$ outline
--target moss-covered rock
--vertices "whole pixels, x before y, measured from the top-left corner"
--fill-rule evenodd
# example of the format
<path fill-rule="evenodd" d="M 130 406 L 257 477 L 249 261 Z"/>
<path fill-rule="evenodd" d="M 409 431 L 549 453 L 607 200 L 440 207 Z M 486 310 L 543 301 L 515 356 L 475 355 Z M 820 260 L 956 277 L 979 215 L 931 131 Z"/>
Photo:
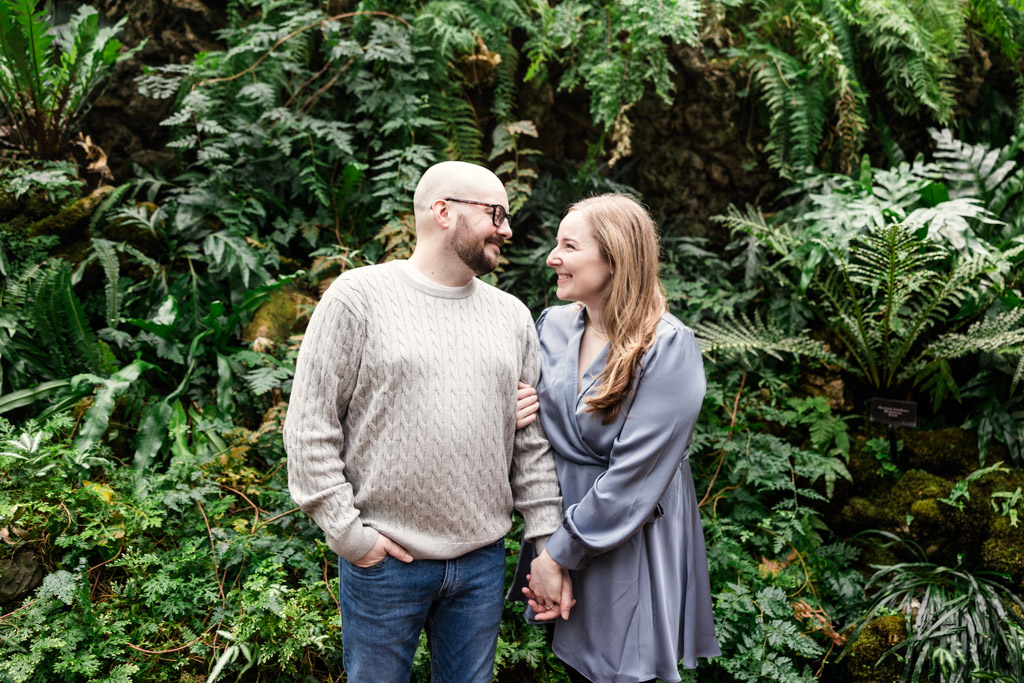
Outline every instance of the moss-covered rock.
<path fill-rule="evenodd" d="M 989 534 L 982 547 L 982 560 L 986 569 L 1006 574 L 1010 580 L 1011 584 L 1018 593 L 1024 590 L 1024 523 L 1020 523 L 1015 527 L 1011 526 L 1010 520 L 1006 517 L 1001 517 L 993 520 L 989 530 Z"/>
<path fill-rule="evenodd" d="M 849 500 L 842 510 L 841 516 L 853 529 L 863 529 L 889 526 L 890 517 L 884 506 L 867 498 L 861 497 L 854 497 Z"/>
<path fill-rule="evenodd" d="M 304 331 L 315 303 L 312 298 L 292 288 L 286 288 L 271 293 L 267 301 L 257 309 L 252 319 L 243 331 L 243 340 L 254 341 L 261 338 L 276 341 L 285 341 L 294 333 Z"/>
<path fill-rule="evenodd" d="M 58 235 L 63 242 L 71 242 L 75 241 L 85 234 L 88 226 L 88 220 L 98 206 L 114 189 L 108 185 L 97 189 L 87 196 L 76 201 L 56 214 L 48 216 L 26 227 L 26 236 L 43 235 Z"/>
<path fill-rule="evenodd" d="M 975 433 L 956 428 L 947 428 L 938 430 L 925 430 L 903 429 L 899 430 L 899 436 L 905 444 L 902 459 L 908 467 L 927 471 L 934 474 L 959 477 L 964 476 L 978 467 L 979 455 Z"/>
<path fill-rule="evenodd" d="M 895 656 L 890 656 L 878 664 L 880 658 L 893 647 L 907 639 L 907 633 L 904 615 L 890 615 L 877 618 L 868 623 L 851 644 L 845 659 L 853 681 L 857 683 L 893 683 L 900 680 L 903 666 Z"/>

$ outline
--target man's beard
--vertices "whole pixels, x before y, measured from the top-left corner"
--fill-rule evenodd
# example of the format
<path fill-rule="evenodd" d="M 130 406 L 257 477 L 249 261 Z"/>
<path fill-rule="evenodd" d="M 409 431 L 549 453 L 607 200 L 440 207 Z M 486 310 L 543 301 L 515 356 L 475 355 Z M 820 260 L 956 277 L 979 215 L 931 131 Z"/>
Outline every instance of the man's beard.
<path fill-rule="evenodd" d="M 490 254 L 486 249 L 487 244 L 492 243 L 501 246 L 504 240 L 500 237 L 495 235 L 485 240 L 481 245 L 463 216 L 457 215 L 455 226 L 450 238 L 450 243 L 457 256 L 477 275 L 482 275 L 493 271 L 498 266 L 498 258 Z"/>

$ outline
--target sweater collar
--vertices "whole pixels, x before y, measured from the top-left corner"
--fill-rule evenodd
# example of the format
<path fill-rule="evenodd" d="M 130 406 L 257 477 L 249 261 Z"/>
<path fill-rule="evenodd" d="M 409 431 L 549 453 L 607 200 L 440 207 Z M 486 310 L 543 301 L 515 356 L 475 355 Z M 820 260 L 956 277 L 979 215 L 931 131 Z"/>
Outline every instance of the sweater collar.
<path fill-rule="evenodd" d="M 473 278 L 467 285 L 459 287 L 453 287 L 442 285 L 432 280 L 413 266 L 406 260 L 397 260 L 391 262 L 399 275 L 405 282 L 417 290 L 434 297 L 450 299 L 459 299 L 469 297 L 475 290 L 478 283 L 477 278 Z"/>

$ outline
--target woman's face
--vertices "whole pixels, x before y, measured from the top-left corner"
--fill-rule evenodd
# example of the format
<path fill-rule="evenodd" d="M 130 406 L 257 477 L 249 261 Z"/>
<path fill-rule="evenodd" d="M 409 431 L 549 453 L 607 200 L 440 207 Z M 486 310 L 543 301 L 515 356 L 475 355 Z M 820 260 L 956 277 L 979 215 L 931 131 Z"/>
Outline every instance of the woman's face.
<path fill-rule="evenodd" d="M 549 254 L 545 264 L 554 269 L 557 277 L 557 295 L 560 300 L 581 302 L 591 308 L 599 307 L 603 297 L 611 281 L 611 267 L 602 254 L 592 229 L 580 211 L 571 211 L 562 221 L 558 230 L 556 246 Z"/>

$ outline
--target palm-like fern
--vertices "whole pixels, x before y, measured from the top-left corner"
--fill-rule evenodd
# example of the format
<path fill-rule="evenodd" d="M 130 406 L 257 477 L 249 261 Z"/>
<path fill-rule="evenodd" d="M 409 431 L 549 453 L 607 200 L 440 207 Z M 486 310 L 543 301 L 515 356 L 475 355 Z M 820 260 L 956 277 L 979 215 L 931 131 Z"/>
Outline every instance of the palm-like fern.
<path fill-rule="evenodd" d="M 927 240 L 913 225 L 898 223 L 874 227 L 851 239 L 848 248 L 820 238 L 815 240 L 828 257 L 813 269 L 807 294 L 809 304 L 850 360 L 838 360 L 821 345 L 804 337 L 783 335 L 778 329 L 747 318 L 724 325 L 704 323 L 695 327 L 705 349 L 743 355 L 753 350 L 772 354 L 782 351 L 819 358 L 850 370 L 874 389 L 884 392 L 909 382 L 926 384 L 938 401 L 957 389 L 947 365 L 950 359 L 986 351 L 1017 356 L 1024 341 L 1024 309 L 1014 309 L 979 322 L 964 331 L 939 331 L 958 315 L 963 304 L 977 297 L 979 280 L 987 271 L 1017 263 L 1024 252 L 1024 247 L 961 260 L 949 271 L 940 267 L 951 258 L 950 248 Z M 782 252 L 794 239 L 776 233 L 775 247 Z M 1024 372 L 1024 361 L 1020 361 L 1013 381 L 1016 385 Z M 753 219 L 750 224 L 761 229 Z"/>
<path fill-rule="evenodd" d="M 0 107 L 10 113 L 13 131 L 19 142 L 39 159 L 57 159 L 63 153 L 75 128 L 88 109 L 94 96 L 112 72 L 114 63 L 132 55 L 141 45 L 120 55 L 121 44 L 114 36 L 125 26 L 126 17 L 111 27 L 100 27 L 97 9 L 85 5 L 72 16 L 67 30 L 55 36 L 50 28 L 45 11 L 37 11 L 35 0 L 0 0 Z"/>

